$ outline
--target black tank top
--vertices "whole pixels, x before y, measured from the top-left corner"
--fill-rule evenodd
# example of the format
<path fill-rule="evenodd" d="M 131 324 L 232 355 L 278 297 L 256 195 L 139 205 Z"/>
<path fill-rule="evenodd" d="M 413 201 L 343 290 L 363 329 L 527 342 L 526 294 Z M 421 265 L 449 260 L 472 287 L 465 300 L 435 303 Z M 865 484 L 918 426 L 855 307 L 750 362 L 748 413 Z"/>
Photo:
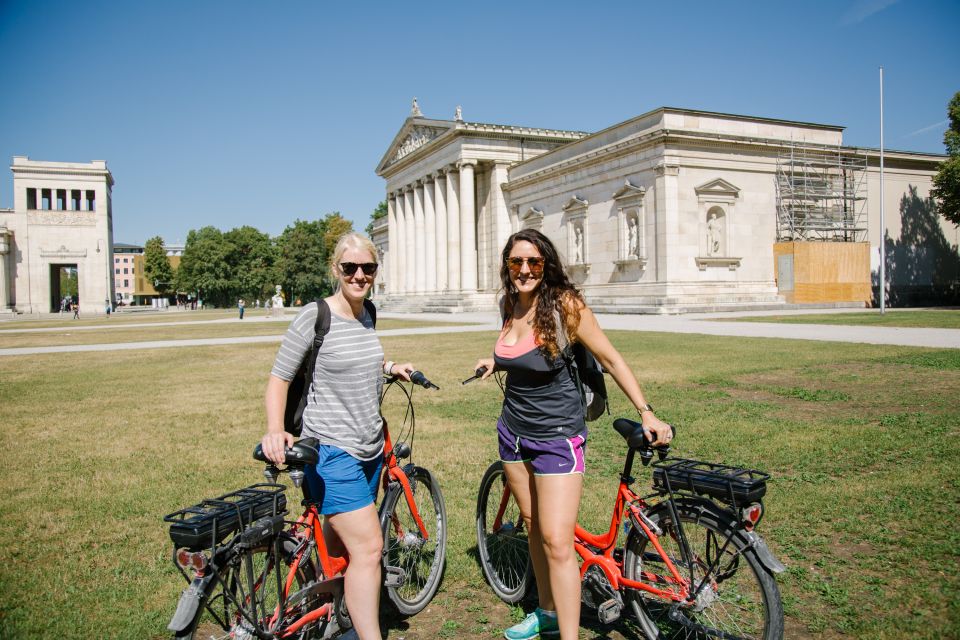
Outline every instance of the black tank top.
<path fill-rule="evenodd" d="M 550 359 L 535 342 L 533 334 L 527 339 L 513 346 L 502 344 L 502 333 L 496 344 L 494 358 L 497 369 L 506 371 L 506 386 L 501 418 L 508 429 L 516 435 L 535 440 L 548 440 L 571 437 L 584 433 L 586 427 L 580 395 L 563 358 Z"/>

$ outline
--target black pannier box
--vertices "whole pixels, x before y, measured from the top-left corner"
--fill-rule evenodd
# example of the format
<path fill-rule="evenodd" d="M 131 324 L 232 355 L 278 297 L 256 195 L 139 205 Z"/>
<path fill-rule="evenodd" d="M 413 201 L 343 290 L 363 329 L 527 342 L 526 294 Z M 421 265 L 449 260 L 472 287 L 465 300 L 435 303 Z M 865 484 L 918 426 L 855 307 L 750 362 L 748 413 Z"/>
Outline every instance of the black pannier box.
<path fill-rule="evenodd" d="M 760 471 L 695 460 L 677 458 L 654 462 L 653 479 L 655 489 L 666 491 L 669 479 L 669 488 L 675 491 L 685 491 L 708 496 L 727 503 L 745 504 L 758 501 L 765 495 L 766 483 L 770 475 Z"/>
<path fill-rule="evenodd" d="M 284 493 L 285 486 L 274 484 L 257 484 L 213 498 L 205 500 L 193 506 L 172 513 L 164 517 L 165 521 L 171 523 L 169 532 L 171 539 L 178 548 L 183 547 L 193 550 L 199 550 L 211 547 L 221 542 L 229 535 L 262 517 L 286 513 L 286 497 Z"/>

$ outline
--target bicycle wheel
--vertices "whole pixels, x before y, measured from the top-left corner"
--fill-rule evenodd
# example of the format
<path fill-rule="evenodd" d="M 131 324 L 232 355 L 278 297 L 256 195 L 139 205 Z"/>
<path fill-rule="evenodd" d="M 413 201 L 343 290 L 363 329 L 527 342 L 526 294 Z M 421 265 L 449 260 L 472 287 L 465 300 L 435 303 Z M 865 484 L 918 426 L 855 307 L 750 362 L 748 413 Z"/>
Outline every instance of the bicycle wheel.
<path fill-rule="evenodd" d="M 477 541 L 481 567 L 486 579 L 496 594 L 508 604 L 516 604 L 526 595 L 532 578 L 532 565 L 530 559 L 526 528 L 516 501 L 508 490 L 502 462 L 496 462 L 487 469 L 480 483 L 476 513 Z"/>
<path fill-rule="evenodd" d="M 240 552 L 231 554 L 220 571 L 220 579 L 210 584 L 206 604 L 216 615 L 217 623 L 225 633 L 221 636 L 213 635 L 208 628 L 198 633 L 204 608 L 200 608 L 193 623 L 181 633 L 173 636 L 176 640 L 192 640 L 196 638 L 256 638 L 255 628 L 266 629 L 281 628 L 322 604 L 319 597 L 307 598 L 287 609 L 280 620 L 276 619 L 279 594 L 275 572 L 276 556 L 273 544 L 268 543 Z M 297 590 L 315 581 L 313 562 L 308 559 L 299 565 L 295 580 Z M 283 533 L 280 544 L 283 565 L 287 568 L 292 563 L 296 542 Z M 326 624 L 324 619 L 305 626 L 290 637 L 299 640 L 308 640 Z M 281 579 L 286 580 L 287 570 L 281 569 Z"/>
<path fill-rule="evenodd" d="M 397 567 L 403 571 L 404 578 L 400 584 L 386 588 L 389 599 L 401 615 L 413 615 L 423 610 L 433 597 L 439 586 L 444 568 L 447 531 L 445 505 L 439 486 L 428 470 L 414 466 L 407 474 L 413 496 L 415 508 L 427 532 L 427 538 L 423 537 L 402 489 L 388 491 L 385 498 L 381 523 L 384 539 L 384 564 L 390 567 Z"/>
<path fill-rule="evenodd" d="M 720 558 L 716 569 L 694 604 L 681 606 L 679 612 L 683 614 L 683 621 L 670 619 L 671 603 L 641 591 L 629 591 L 627 595 L 639 623 L 647 637 L 653 640 L 718 637 L 716 633 L 708 633 L 703 626 L 731 635 L 725 637 L 764 640 L 780 640 L 783 636 L 783 610 L 778 588 L 773 577 L 761 564 L 756 554 L 741 536 L 735 536 L 724 549 L 727 538 L 724 531 L 730 531 L 730 517 L 696 504 L 675 502 L 691 554 L 689 560 L 684 560 L 679 541 L 676 523 L 666 503 L 655 509 L 648 515 L 664 532 L 658 539 L 666 554 L 682 576 L 688 580 L 692 567 L 695 585 L 699 585 L 710 565 Z M 640 531 L 634 530 L 628 538 L 624 562 L 624 573 L 627 578 L 663 589 L 668 585 L 656 578 L 670 575 L 663 559 Z"/>

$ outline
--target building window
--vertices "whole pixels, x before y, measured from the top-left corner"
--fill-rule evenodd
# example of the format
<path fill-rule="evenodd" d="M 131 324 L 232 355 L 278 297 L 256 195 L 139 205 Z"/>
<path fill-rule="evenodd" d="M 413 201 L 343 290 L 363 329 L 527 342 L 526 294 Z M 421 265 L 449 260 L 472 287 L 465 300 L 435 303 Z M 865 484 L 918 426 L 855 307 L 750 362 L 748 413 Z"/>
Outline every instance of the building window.
<path fill-rule="evenodd" d="M 71 209 L 78 212 L 81 208 L 81 191 L 75 189 L 71 191 Z"/>
<path fill-rule="evenodd" d="M 124 279 L 123 282 L 124 284 L 122 285 L 126 288 L 129 287 L 129 281 L 128 279 Z"/>
<path fill-rule="evenodd" d="M 37 188 L 27 188 L 27 204 L 26 206 L 28 210 L 35 210 L 38 208 L 37 203 Z"/>
<path fill-rule="evenodd" d="M 67 194 L 66 189 L 56 189 L 56 210 L 67 210 Z"/>
<path fill-rule="evenodd" d="M 128 258 L 126 257 L 124 257 L 123 261 L 125 264 L 128 263 Z"/>
<path fill-rule="evenodd" d="M 51 189 L 41 189 L 41 210 L 50 210 L 52 206 L 52 193 Z"/>
<path fill-rule="evenodd" d="M 124 268 L 123 271 L 123 272 L 125 275 L 128 274 L 128 268 Z"/>
<path fill-rule="evenodd" d="M 86 204 L 87 202 L 86 211 L 96 211 L 95 200 L 95 191 L 91 190 L 86 190 Z"/>
<path fill-rule="evenodd" d="M 120 260 L 119 258 L 115 258 L 115 264 L 119 264 Z"/>
<path fill-rule="evenodd" d="M 120 274 L 120 270 L 121 269 L 117 268 L 115 270 L 115 275 L 119 275 Z"/>

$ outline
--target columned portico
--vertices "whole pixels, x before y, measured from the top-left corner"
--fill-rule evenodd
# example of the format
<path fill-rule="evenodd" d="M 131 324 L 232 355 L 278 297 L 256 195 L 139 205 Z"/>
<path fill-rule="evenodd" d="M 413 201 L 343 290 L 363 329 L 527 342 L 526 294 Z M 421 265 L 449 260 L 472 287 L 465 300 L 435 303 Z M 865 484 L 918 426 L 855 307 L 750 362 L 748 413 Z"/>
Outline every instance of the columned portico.
<path fill-rule="evenodd" d="M 479 279 L 479 266 L 495 264 L 500 247 L 490 248 L 491 241 L 502 244 L 511 231 L 508 206 L 501 186 L 506 182 L 510 165 L 539 155 L 582 137 L 584 133 L 470 123 L 458 118 L 451 120 L 436 120 L 423 117 L 419 110 L 413 110 L 378 166 L 377 173 L 387 180 L 388 201 L 387 262 L 392 267 L 384 295 L 378 295 L 378 304 L 387 309 L 451 311 L 490 308 L 498 283 Z M 494 236 L 485 235 L 483 242 L 478 244 L 477 230 L 478 220 L 482 220 L 484 229 L 494 229 Z"/>

